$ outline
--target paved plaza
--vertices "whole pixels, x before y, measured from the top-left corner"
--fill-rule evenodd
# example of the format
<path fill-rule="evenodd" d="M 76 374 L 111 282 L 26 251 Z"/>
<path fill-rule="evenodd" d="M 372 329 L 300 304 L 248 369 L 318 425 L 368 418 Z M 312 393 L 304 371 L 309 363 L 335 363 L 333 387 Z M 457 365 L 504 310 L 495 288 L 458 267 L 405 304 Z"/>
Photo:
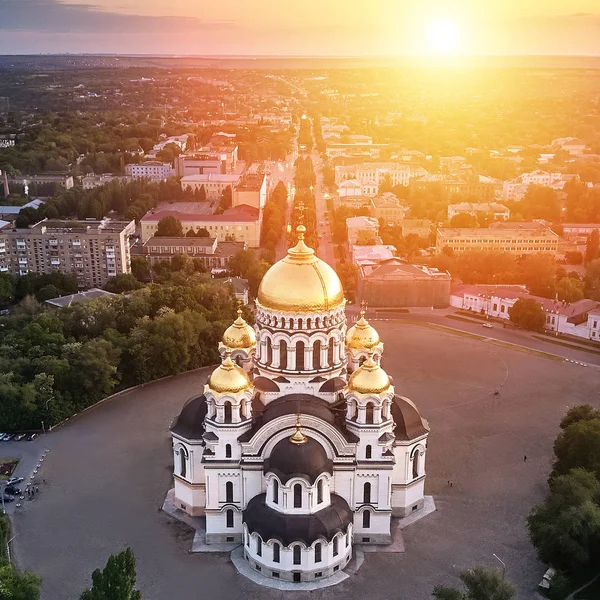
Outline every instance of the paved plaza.
<path fill-rule="evenodd" d="M 43 464 L 43 478 L 47 481 L 34 501 L 28 502 L 14 515 L 17 537 L 14 548 L 19 565 L 39 573 L 43 579 L 42 600 L 75 600 L 90 582 L 93 569 L 104 566 L 109 555 L 130 545 L 137 556 L 139 585 L 145 600 L 213 600 L 303 598 L 342 600 L 429 600 L 435 584 L 455 584 L 460 570 L 479 564 L 498 566 L 494 552 L 507 564 L 507 576 L 519 586 L 518 600 L 531 599 L 544 570 L 527 538 L 525 519 L 533 504 L 543 499 L 559 420 L 568 406 L 586 401 L 600 408 L 600 369 L 558 361 L 413 324 L 387 322 L 376 324 L 385 346 L 383 367 L 393 376 L 397 394 L 411 397 L 431 426 L 427 462 L 426 494 L 434 496 L 437 511 L 403 530 L 405 554 L 369 553 L 359 572 L 336 587 L 310 592 L 282 592 L 261 587 L 238 574 L 226 554 L 189 554 L 194 531 L 158 510 L 171 484 L 172 458 L 168 426 L 188 397 L 201 391 L 208 369 L 146 385 L 96 407 L 42 438 L 39 446 L 51 449 Z M 0 456 L 18 453 L 17 445 L 0 443 Z"/>

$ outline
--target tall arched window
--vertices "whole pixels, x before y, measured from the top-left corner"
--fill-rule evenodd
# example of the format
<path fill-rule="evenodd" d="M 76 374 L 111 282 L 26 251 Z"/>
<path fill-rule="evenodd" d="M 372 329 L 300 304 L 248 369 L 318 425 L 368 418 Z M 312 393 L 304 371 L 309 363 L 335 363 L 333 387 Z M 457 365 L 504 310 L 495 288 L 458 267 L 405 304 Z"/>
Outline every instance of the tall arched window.
<path fill-rule="evenodd" d="M 365 420 L 366 424 L 373 424 L 374 422 L 374 406 L 372 403 L 368 403 L 366 407 L 366 416 Z"/>
<path fill-rule="evenodd" d="M 225 449 L 225 454 L 226 458 L 231 458 L 232 454 L 232 449 L 231 444 L 226 444 Z"/>
<path fill-rule="evenodd" d="M 322 479 L 318 481 L 317 486 L 317 504 L 319 504 L 323 502 L 323 481 Z"/>
<path fill-rule="evenodd" d="M 363 491 L 363 502 L 366 503 L 370 503 L 371 501 L 371 483 L 367 482 L 364 484 Z"/>
<path fill-rule="evenodd" d="M 338 539 L 336 536 L 333 540 L 333 556 L 337 556 L 338 554 Z"/>
<path fill-rule="evenodd" d="M 280 562 L 280 546 L 278 543 L 274 543 L 273 548 L 273 562 L 278 563 Z"/>
<path fill-rule="evenodd" d="M 317 370 L 321 368 L 321 357 L 320 359 L 321 351 L 321 340 L 316 340 L 313 345 L 313 353 L 312 357 L 313 365 L 313 370 Z"/>
<path fill-rule="evenodd" d="M 312 329 L 312 319 L 308 318 L 310 319 L 307 319 L 307 329 Z"/>
<path fill-rule="evenodd" d="M 305 368 L 305 345 L 303 341 L 297 341 L 295 350 L 296 358 L 296 371 L 303 371 Z"/>
<path fill-rule="evenodd" d="M 412 472 L 413 478 L 418 478 L 419 476 L 419 470 L 420 452 L 418 448 L 414 450 L 413 459 L 413 467 Z"/>
<path fill-rule="evenodd" d="M 295 484 L 294 487 L 293 492 L 294 496 L 293 505 L 294 503 L 294 508 L 301 508 L 302 506 L 302 486 L 299 484 Z"/>
<path fill-rule="evenodd" d="M 233 502 L 233 483 L 229 481 L 227 482 L 226 483 L 226 502 Z"/>
<path fill-rule="evenodd" d="M 224 422 L 227 423 L 232 423 L 232 406 L 230 402 L 228 401 L 227 400 L 224 404 Z"/>
<path fill-rule="evenodd" d="M 315 543 L 314 554 L 314 558 L 315 562 L 321 562 L 322 558 L 322 545 L 321 543 L 317 543 L 316 545 Z"/>
<path fill-rule="evenodd" d="M 183 447 L 182 449 L 181 447 L 179 451 L 180 463 L 180 476 L 185 478 L 186 477 L 187 469 L 187 461 Z"/>
<path fill-rule="evenodd" d="M 367 529 L 370 528 L 371 518 L 371 513 L 368 509 L 363 512 L 363 528 Z"/>
<path fill-rule="evenodd" d="M 283 369 L 287 369 L 288 367 L 288 360 L 287 343 L 283 340 L 282 339 L 279 343 L 280 351 L 280 368 Z"/>
<path fill-rule="evenodd" d="M 273 501 L 276 505 L 278 503 L 279 489 L 279 484 L 278 480 L 274 479 L 273 482 Z"/>
<path fill-rule="evenodd" d="M 234 514 L 233 510 L 229 509 L 226 512 L 226 528 L 230 528 L 234 527 Z"/>
<path fill-rule="evenodd" d="M 295 545 L 293 549 L 293 564 L 296 565 L 300 565 L 301 563 L 301 548 L 299 545 Z"/>
<path fill-rule="evenodd" d="M 367 459 L 371 459 L 372 457 L 372 447 L 371 445 L 367 445 L 365 451 L 365 458 Z"/>
<path fill-rule="evenodd" d="M 328 350 L 328 366 L 333 366 L 335 362 L 334 357 L 334 350 L 335 344 L 333 339 L 329 339 Z"/>
<path fill-rule="evenodd" d="M 270 365 L 272 364 L 273 356 L 273 352 L 272 345 L 270 337 L 267 337 L 266 342 L 266 357 L 265 364 Z"/>
<path fill-rule="evenodd" d="M 257 552 L 256 550 L 257 556 L 262 556 L 262 539 L 259 537 L 257 537 Z"/>

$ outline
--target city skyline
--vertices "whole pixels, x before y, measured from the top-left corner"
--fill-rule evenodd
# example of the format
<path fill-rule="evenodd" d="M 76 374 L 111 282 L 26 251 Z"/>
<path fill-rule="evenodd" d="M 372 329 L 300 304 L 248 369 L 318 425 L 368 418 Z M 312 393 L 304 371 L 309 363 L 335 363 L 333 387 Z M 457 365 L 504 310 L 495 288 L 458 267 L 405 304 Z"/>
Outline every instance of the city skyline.
<path fill-rule="evenodd" d="M 405 1 L 375 0 L 369 4 L 331 0 L 324 7 L 315 0 L 291 0 L 284 4 L 269 0 L 234 0 L 226 5 L 188 0 L 167 3 L 161 0 L 0 0 L 0 54 L 73 53 L 305 56 L 410 56 L 446 54 L 473 56 L 478 55 L 600 55 L 600 10 L 594 0 L 577 0 L 568 4 L 563 0 L 553 0 L 542 5 L 538 0 L 509 0 L 494 6 L 484 5 L 473 0 L 462 0 L 452 3 L 433 0 L 415 6 Z"/>

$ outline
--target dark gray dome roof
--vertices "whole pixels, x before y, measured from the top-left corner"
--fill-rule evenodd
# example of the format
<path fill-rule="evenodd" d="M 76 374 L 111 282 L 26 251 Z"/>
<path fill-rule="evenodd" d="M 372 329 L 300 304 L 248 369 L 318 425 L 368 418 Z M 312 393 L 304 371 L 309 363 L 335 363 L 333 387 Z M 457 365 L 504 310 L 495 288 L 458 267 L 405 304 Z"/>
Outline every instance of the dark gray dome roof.
<path fill-rule="evenodd" d="M 202 395 L 197 397 L 192 398 L 186 402 L 180 413 L 171 426 L 171 431 L 187 439 L 194 440 L 202 439 L 204 432 L 204 422 L 207 412 L 206 396 Z"/>
<path fill-rule="evenodd" d="M 405 397 L 395 396 L 392 403 L 392 415 L 396 425 L 394 432 L 397 439 L 404 440 L 410 440 L 418 437 L 429 432 L 429 428 L 427 421 L 423 419 L 414 403 Z"/>
<path fill-rule="evenodd" d="M 296 444 L 285 438 L 277 443 L 264 463 L 264 472 L 274 472 L 284 485 L 292 477 L 299 476 L 305 478 L 312 484 L 320 474 L 324 472 L 333 473 L 333 463 L 320 443 L 309 437 L 305 444 Z"/>
<path fill-rule="evenodd" d="M 251 499 L 243 513 L 243 520 L 246 524 L 250 533 L 258 533 L 265 542 L 271 539 L 276 539 L 286 546 L 295 541 L 300 541 L 308 545 L 320 538 L 324 538 L 329 542 L 338 531 L 346 531 L 353 518 L 353 514 L 346 501 L 341 497 L 335 494 L 331 494 L 331 504 L 316 513 L 303 515 L 288 515 L 275 510 L 266 505 L 266 494 L 261 494 Z"/>

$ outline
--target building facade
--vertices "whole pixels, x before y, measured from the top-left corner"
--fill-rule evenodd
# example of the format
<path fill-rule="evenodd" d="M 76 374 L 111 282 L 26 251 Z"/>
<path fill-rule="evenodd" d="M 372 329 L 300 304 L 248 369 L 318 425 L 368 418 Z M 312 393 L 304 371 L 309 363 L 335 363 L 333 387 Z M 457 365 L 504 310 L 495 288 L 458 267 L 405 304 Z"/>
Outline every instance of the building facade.
<path fill-rule="evenodd" d="M 401 224 L 405 217 L 407 210 L 400 202 L 400 201 L 394 194 L 387 192 L 376 197 L 371 200 L 371 215 L 378 220 L 383 220 L 384 223 L 397 225 Z"/>
<path fill-rule="evenodd" d="M 162 180 L 166 179 L 172 175 L 173 171 L 170 163 L 162 163 L 158 161 L 147 161 L 139 164 L 129 164 L 125 165 L 125 172 L 126 176 L 134 178 L 146 178 L 154 180 Z"/>
<path fill-rule="evenodd" d="M 242 543 L 245 558 L 254 570 L 269 578 L 299 582 L 325 578 L 344 568 L 351 559 L 353 544 L 389 544 L 392 538 L 391 517 L 408 515 L 422 506 L 429 426 L 409 399 L 399 396 L 380 363 L 383 348 L 378 335 L 363 316 L 347 331 L 343 290 L 337 274 L 303 243 L 304 226 L 298 227 L 299 242 L 267 272 L 259 287 L 255 326 L 250 328 L 240 316 L 225 333 L 220 347 L 223 363 L 211 374 L 201 393 L 188 401 L 172 425 L 175 505 L 187 514 L 206 516 L 206 544 L 229 542 Z"/>
<path fill-rule="evenodd" d="M 199 190 L 203 186 L 206 193 L 206 199 L 211 202 L 219 201 L 223 192 L 229 187 L 233 188 L 238 182 L 240 178 L 240 174 L 230 174 L 209 173 L 205 174 L 184 176 L 181 180 L 181 185 L 183 189 Z"/>
<path fill-rule="evenodd" d="M 74 275 L 80 288 L 103 287 L 108 279 L 118 274 L 131 272 L 130 257 L 130 237 L 135 234 L 135 221 L 116 221 L 106 218 L 101 220 L 69 221 L 54 221 L 44 220 L 26 229 L 6 227 L 0 230 L 0 272 L 9 272 L 15 275 L 24 275 L 30 272 L 41 274 L 59 272 Z"/>
<path fill-rule="evenodd" d="M 378 194 L 380 185 L 388 179 L 392 186 L 400 185 L 403 186 L 408 186 L 410 181 L 411 170 L 409 165 L 397 163 L 363 163 L 352 165 L 335 167 L 335 180 L 337 185 L 348 179 L 356 181 L 370 190 L 369 192 L 365 191 L 365 195 L 374 195 Z"/>
<path fill-rule="evenodd" d="M 263 174 L 245 174 L 233 188 L 232 203 L 233 207 L 245 205 L 253 207 L 260 210 L 264 207 L 267 197 L 267 177 Z"/>
<path fill-rule="evenodd" d="M 437 228 L 437 235 L 436 247 L 438 255 L 444 248 L 448 248 L 457 253 L 472 250 L 493 250 L 521 255 L 536 253 L 545 253 L 556 254 L 558 247 L 559 236 L 551 230 L 540 225 L 538 229 L 498 228 Z"/>
<path fill-rule="evenodd" d="M 461 203 L 453 204 L 448 205 L 447 209 L 448 219 L 450 220 L 455 216 L 461 214 L 468 214 L 476 218 L 479 214 L 483 214 L 492 220 L 500 220 L 505 221 L 509 219 L 510 215 L 510 210 L 505 206 L 499 203 L 470 203 L 465 202 Z"/>

